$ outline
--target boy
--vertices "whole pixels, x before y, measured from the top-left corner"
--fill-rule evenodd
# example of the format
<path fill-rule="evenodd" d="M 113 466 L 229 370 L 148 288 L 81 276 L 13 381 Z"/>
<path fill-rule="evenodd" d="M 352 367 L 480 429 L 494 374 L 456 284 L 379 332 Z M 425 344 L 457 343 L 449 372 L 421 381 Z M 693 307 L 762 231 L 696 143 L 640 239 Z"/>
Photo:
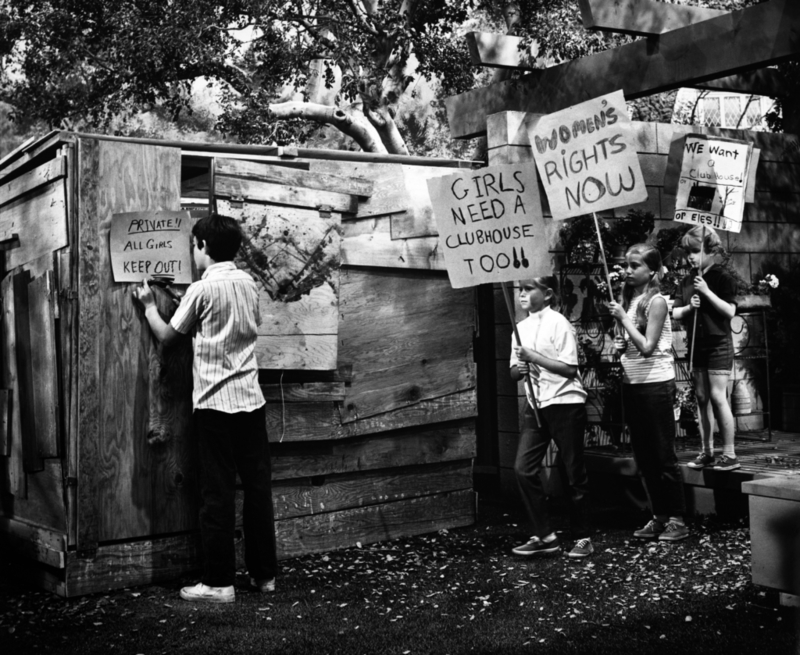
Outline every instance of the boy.
<path fill-rule="evenodd" d="M 257 285 L 250 275 L 236 267 L 233 260 L 242 242 L 241 228 L 234 219 L 214 213 L 198 221 L 192 229 L 193 257 L 201 279 L 190 285 L 169 324 L 162 319 L 155 305 L 153 294 L 145 280 L 133 293 L 145 308 L 145 315 L 155 336 L 167 345 L 194 329 L 193 392 L 194 417 L 199 444 L 201 495 L 200 524 L 203 547 L 203 572 L 200 584 L 181 589 L 180 595 L 184 600 L 223 603 L 234 602 L 235 556 L 235 481 L 237 470 L 244 486 L 244 508 L 245 561 L 252 586 L 262 592 L 274 591 L 277 566 L 271 484 L 271 467 L 263 397 L 258 382 L 258 371 L 255 355 L 256 327 L 260 322 Z"/>

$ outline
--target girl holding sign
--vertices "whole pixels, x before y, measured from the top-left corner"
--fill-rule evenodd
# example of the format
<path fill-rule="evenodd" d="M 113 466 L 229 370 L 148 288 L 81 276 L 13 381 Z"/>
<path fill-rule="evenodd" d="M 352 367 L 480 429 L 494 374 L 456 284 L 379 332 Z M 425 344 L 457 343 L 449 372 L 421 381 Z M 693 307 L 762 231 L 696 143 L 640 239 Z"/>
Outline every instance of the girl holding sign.
<path fill-rule="evenodd" d="M 685 502 L 682 477 L 675 449 L 675 425 L 673 407 L 676 390 L 672 351 L 672 330 L 666 298 L 659 293 L 663 268 L 660 254 L 656 248 L 647 244 L 636 244 L 626 252 L 625 286 L 619 303 L 610 302 L 609 309 L 621 328 L 622 336 L 615 338 L 615 346 L 620 351 L 623 376 L 622 396 L 634 457 L 645 481 L 653 517 L 644 527 L 634 532 L 634 537 L 673 542 L 688 538 L 689 532 L 684 522 Z"/>
<path fill-rule="evenodd" d="M 688 259 L 694 270 L 682 280 L 676 297 L 673 315 L 675 319 L 683 319 L 687 327 L 687 335 L 692 345 L 690 362 L 698 405 L 702 452 L 687 466 L 694 468 L 712 467 L 716 470 L 728 471 L 740 468 L 734 447 L 734 419 L 727 397 L 727 388 L 733 361 L 733 349 L 731 321 L 736 312 L 734 301 L 736 293 L 736 283 L 733 277 L 713 259 L 722 250 L 721 239 L 711 227 L 695 226 L 685 234 L 681 243 L 688 253 Z M 723 443 L 723 453 L 719 460 L 715 461 L 713 445 L 713 429 L 715 417 Z"/>
<path fill-rule="evenodd" d="M 578 375 L 578 349 L 573 327 L 564 316 L 552 308 L 558 298 L 558 281 L 554 275 L 520 281 L 519 303 L 529 316 L 516 326 L 521 344 L 512 336 L 511 379 L 518 381 L 530 375 L 534 384 L 525 386 L 528 396 L 515 464 L 516 479 L 528 517 L 533 525 L 534 535 L 525 543 L 512 549 L 514 554 L 528 556 L 556 553 L 561 547 L 559 538 L 551 528 L 540 474 L 542 463 L 551 441 L 555 441 L 565 468 L 570 492 L 572 532 L 577 541 L 568 555 L 573 558 L 584 558 L 593 553 L 586 507 L 586 496 L 588 492 L 588 477 L 584 461 L 584 435 L 587 419 L 585 406 L 586 394 Z"/>

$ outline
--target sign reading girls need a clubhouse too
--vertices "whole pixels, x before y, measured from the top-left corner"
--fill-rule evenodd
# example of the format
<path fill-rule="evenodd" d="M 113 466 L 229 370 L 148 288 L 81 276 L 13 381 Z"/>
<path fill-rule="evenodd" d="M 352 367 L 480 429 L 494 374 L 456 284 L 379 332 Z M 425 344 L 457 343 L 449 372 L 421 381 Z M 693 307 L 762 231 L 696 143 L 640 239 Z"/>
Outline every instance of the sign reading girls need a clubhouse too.
<path fill-rule="evenodd" d="M 540 118 L 529 130 L 529 136 L 537 168 L 548 199 L 553 218 L 558 220 L 643 202 L 647 199 L 647 192 L 637 154 L 631 125 L 622 91 L 616 91 Z"/>
<path fill-rule="evenodd" d="M 540 275 L 548 269 L 550 258 L 535 171 L 530 164 L 517 164 L 490 167 L 431 179 L 427 182 L 439 234 L 439 246 L 443 252 L 452 287 L 459 288 L 494 282 L 506 282 Z"/>

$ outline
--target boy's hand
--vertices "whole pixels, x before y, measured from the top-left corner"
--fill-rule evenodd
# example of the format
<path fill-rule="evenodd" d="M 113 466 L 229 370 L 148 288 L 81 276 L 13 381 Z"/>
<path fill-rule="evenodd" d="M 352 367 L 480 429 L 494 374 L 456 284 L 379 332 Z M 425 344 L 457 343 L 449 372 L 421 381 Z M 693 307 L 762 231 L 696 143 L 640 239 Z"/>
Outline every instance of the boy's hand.
<path fill-rule="evenodd" d="M 708 285 L 704 278 L 700 276 L 695 276 L 693 284 L 695 291 L 702 295 L 707 295 L 709 291 Z"/>
<path fill-rule="evenodd" d="M 145 310 L 152 306 L 155 306 L 155 299 L 152 290 L 145 279 L 142 283 L 141 287 L 135 287 L 133 290 L 134 297 L 144 306 Z"/>
<path fill-rule="evenodd" d="M 696 309 L 700 307 L 701 303 L 701 299 L 699 295 L 695 294 L 691 297 L 690 302 L 690 306 L 692 309 Z"/>

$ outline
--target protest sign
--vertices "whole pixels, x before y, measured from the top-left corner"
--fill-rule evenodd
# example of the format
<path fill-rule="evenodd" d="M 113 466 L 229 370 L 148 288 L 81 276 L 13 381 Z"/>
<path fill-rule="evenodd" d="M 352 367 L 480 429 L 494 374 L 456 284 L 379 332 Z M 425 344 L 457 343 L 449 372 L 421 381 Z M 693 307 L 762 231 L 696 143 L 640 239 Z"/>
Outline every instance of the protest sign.
<path fill-rule="evenodd" d="M 192 223 L 188 212 L 174 211 L 148 211 L 113 214 L 109 239 L 113 275 L 116 282 L 138 282 L 155 277 L 171 278 L 174 284 L 188 284 L 192 283 L 191 234 Z"/>
<path fill-rule="evenodd" d="M 674 220 L 739 233 L 741 229 L 750 165 L 752 158 L 752 145 L 748 143 L 719 137 L 710 137 L 700 134 L 688 134 L 685 139 L 681 169 L 677 190 Z"/>
<path fill-rule="evenodd" d="M 647 199 L 647 192 L 637 154 L 631 125 L 622 91 L 617 91 L 542 117 L 528 131 L 537 168 L 547 196 L 553 218 L 558 220 L 643 202 Z"/>
<path fill-rule="evenodd" d="M 490 167 L 426 180 L 428 186 L 446 266 L 453 288 L 461 288 L 485 283 L 511 281 L 551 273 L 550 256 L 535 171 L 529 163 Z"/>

